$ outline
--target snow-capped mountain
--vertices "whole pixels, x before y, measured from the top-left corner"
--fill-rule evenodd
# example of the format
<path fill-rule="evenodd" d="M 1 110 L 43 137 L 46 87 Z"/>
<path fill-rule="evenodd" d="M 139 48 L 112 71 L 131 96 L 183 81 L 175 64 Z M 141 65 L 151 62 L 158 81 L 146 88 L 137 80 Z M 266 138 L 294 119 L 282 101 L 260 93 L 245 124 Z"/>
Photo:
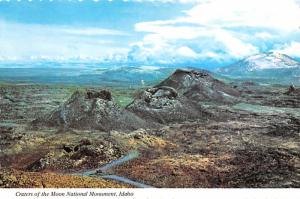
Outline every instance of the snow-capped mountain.
<path fill-rule="evenodd" d="M 290 84 L 300 84 L 300 63 L 290 57 L 286 55 L 274 52 L 267 53 L 263 53 L 248 57 L 232 65 L 225 67 L 220 68 L 216 70 L 217 73 L 223 75 L 228 76 L 233 78 L 244 79 L 262 80 L 266 82 Z"/>
<path fill-rule="evenodd" d="M 290 57 L 286 55 L 278 53 L 266 53 L 262 54 L 256 55 L 246 58 L 244 62 L 248 63 L 248 69 L 249 71 L 254 70 L 275 69 L 284 68 L 295 68 L 300 66 L 298 62 L 294 60 Z"/>

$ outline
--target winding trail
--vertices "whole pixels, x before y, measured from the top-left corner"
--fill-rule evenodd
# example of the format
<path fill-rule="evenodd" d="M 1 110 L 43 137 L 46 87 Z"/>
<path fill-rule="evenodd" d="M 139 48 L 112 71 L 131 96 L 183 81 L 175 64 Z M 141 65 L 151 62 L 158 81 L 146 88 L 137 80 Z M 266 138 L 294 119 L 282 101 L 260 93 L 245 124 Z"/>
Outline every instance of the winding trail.
<path fill-rule="evenodd" d="M 136 150 L 135 150 L 133 151 L 132 151 L 128 154 L 127 155 L 122 157 L 107 164 L 106 164 L 98 169 L 97 169 L 86 171 L 82 173 L 76 173 L 73 175 L 78 175 L 94 177 L 100 177 L 98 178 L 113 180 L 128 184 L 138 188 L 155 188 L 155 187 L 148 185 L 120 176 L 108 174 L 107 171 L 113 167 L 121 165 L 127 162 L 135 159 L 139 157 L 140 153 Z"/>

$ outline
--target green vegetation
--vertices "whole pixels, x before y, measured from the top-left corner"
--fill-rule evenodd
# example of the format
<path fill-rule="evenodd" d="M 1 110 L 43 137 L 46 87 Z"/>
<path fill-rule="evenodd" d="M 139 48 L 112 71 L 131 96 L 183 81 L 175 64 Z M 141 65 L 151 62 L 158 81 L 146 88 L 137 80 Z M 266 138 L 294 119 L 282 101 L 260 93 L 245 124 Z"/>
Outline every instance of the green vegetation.
<path fill-rule="evenodd" d="M 244 103 L 240 103 L 233 106 L 234 109 L 243 110 L 256 113 L 267 114 L 278 114 L 282 113 L 282 114 L 286 113 L 291 114 L 295 116 L 300 116 L 300 108 L 287 108 L 277 107 L 265 106 L 250 104 Z"/>

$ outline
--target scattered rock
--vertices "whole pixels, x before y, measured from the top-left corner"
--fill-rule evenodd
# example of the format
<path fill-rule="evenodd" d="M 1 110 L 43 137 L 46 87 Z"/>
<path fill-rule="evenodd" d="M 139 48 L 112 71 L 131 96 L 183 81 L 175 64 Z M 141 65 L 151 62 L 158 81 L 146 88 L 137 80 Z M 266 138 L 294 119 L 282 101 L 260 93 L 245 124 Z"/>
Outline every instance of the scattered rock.
<path fill-rule="evenodd" d="M 300 119 L 295 117 L 293 117 L 286 121 L 280 121 L 274 124 L 268 130 L 267 135 L 272 136 L 279 136 L 287 138 L 296 137 L 300 137 Z"/>
<path fill-rule="evenodd" d="M 288 90 L 289 91 L 285 92 L 285 94 L 290 95 L 299 95 L 300 93 L 300 88 L 295 88 L 295 86 L 293 85 L 291 85 Z"/>
<path fill-rule="evenodd" d="M 0 167 L 13 168 L 24 168 L 30 171 L 40 171 L 44 172 L 12 172 L 3 175 L 0 168 L 0 187 L 15 187 L 32 186 L 36 187 L 67 186 L 86 187 L 81 179 L 75 183 L 75 176 L 54 176 L 45 172 L 50 171 L 61 173 L 68 173 L 93 169 L 117 159 L 127 154 L 130 149 L 138 149 L 141 153 L 141 157 L 122 165 L 124 173 L 115 173 L 142 182 L 148 182 L 152 185 L 160 187 L 265 187 L 299 187 L 299 172 L 300 164 L 299 155 L 300 121 L 299 116 L 290 114 L 284 109 L 270 113 L 258 112 L 250 112 L 246 109 L 238 110 L 224 104 L 245 100 L 251 105 L 267 105 L 271 107 L 253 106 L 256 110 L 261 108 L 268 109 L 278 106 L 295 108 L 299 106 L 299 97 L 295 94 L 297 90 L 294 86 L 290 87 L 289 94 L 283 94 L 282 87 L 270 86 L 251 86 L 252 82 L 243 86 L 239 81 L 236 89 L 213 78 L 206 71 L 192 71 L 178 70 L 173 75 L 157 86 L 147 89 L 136 96 L 133 102 L 124 110 L 120 108 L 115 104 L 109 91 L 87 90 L 83 92 L 76 92 L 61 106 L 49 114 L 49 110 L 58 105 L 66 95 L 59 99 L 57 104 L 49 103 L 45 109 L 45 98 L 31 98 L 32 92 L 26 97 L 30 103 L 24 105 L 26 121 L 38 112 L 48 113 L 32 124 L 39 126 L 54 126 L 63 129 L 64 134 L 57 134 L 50 128 L 39 131 L 29 131 L 23 126 L 13 127 L 0 127 L 0 147 L 5 146 L 6 150 L 0 160 Z M 23 109 L 22 103 L 28 103 L 21 94 L 13 94 L 16 104 L 6 99 L 5 103 L 13 104 L 15 114 L 17 109 Z M 0 117 L 4 122 L 18 118 L 11 114 L 7 117 L 3 117 L 4 113 L 10 113 L 10 109 L 2 109 L 7 105 L 1 105 L 2 99 L 0 95 Z M 168 124 L 159 129 L 143 129 L 157 123 Z M 37 108 L 33 111 L 28 111 L 31 101 L 43 106 Z M 73 130 L 68 128 L 86 129 L 84 130 Z M 20 180 L 27 175 L 26 181 Z M 202 102 L 211 102 L 211 104 L 205 103 L 202 107 Z M 98 131 L 115 131 L 103 133 Z M 79 133 L 85 133 L 84 138 Z M 204 108 L 211 113 L 204 112 Z M 199 120 L 209 118 L 203 122 Z M 242 96 L 237 89 L 243 92 Z M 57 184 L 57 179 L 62 180 Z"/>
<path fill-rule="evenodd" d="M 82 146 L 73 154 L 71 158 L 74 159 L 80 159 L 85 156 L 96 157 L 101 155 L 102 154 L 102 150 L 99 150 L 101 149 L 94 147 L 96 146 L 88 145 L 86 146 Z"/>
<path fill-rule="evenodd" d="M 268 187 L 268 183 L 273 187 L 280 187 L 277 182 L 284 178 L 288 179 L 292 177 L 294 172 L 293 161 L 294 156 L 288 152 L 278 149 L 266 148 L 262 148 L 249 146 L 243 150 L 239 150 L 235 151 L 236 157 L 231 160 L 230 164 L 235 165 L 236 169 L 234 173 L 230 173 L 226 176 L 226 180 L 228 180 L 228 187 Z M 244 167 L 240 166 L 244 164 Z M 289 186 L 293 188 L 293 185 Z"/>
<path fill-rule="evenodd" d="M 0 149 L 4 147 L 6 147 L 15 143 L 23 138 L 24 134 L 16 132 L 14 127 L 6 126 L 0 126 Z"/>
<path fill-rule="evenodd" d="M 81 140 L 80 141 L 80 146 L 85 145 L 90 145 L 93 143 L 88 139 L 83 139 Z"/>
<path fill-rule="evenodd" d="M 11 97 L 7 96 L 4 96 L 3 99 L 5 99 L 9 101 L 10 102 L 15 103 L 17 101 Z"/>
<path fill-rule="evenodd" d="M 80 140 L 79 144 L 74 147 L 74 150 L 75 152 L 78 151 L 81 146 L 93 145 L 92 144 L 92 142 L 88 139 L 84 139 Z"/>
<path fill-rule="evenodd" d="M 79 144 L 78 144 L 75 146 L 73 148 L 75 152 L 79 150 L 81 148 L 79 147 L 85 146 L 92 145 L 92 142 L 88 139 L 84 139 L 80 140 Z"/>
<path fill-rule="evenodd" d="M 41 171 L 47 168 L 51 161 L 51 157 L 50 156 L 46 156 L 43 158 L 41 158 L 32 163 L 26 167 L 26 170 L 31 171 L 36 171 L 34 172 Z"/>

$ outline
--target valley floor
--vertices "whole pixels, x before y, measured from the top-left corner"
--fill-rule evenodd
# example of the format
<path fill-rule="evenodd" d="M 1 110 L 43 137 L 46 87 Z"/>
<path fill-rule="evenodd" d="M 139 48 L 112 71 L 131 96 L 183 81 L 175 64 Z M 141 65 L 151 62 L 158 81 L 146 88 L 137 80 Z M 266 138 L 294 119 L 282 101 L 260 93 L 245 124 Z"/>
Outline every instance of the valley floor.
<path fill-rule="evenodd" d="M 127 183 L 121 180 L 104 178 L 108 175 L 117 175 L 138 183 L 155 187 L 267 187 L 300 187 L 300 95 L 286 95 L 287 87 L 277 87 L 239 84 L 235 86 L 242 91 L 242 102 L 232 105 L 220 105 L 212 103 L 206 103 L 202 105 L 206 111 L 217 117 L 177 123 L 172 123 L 152 129 L 141 129 L 127 132 L 117 131 L 103 132 L 91 129 L 83 130 L 69 129 L 65 130 L 47 127 L 36 129 L 31 128 L 29 124 L 32 120 L 57 108 L 77 89 L 84 89 L 75 87 L 59 86 L 25 85 L 0 85 L 0 187 L 97 187 L 101 188 L 110 187 L 135 187 L 133 183 Z M 124 106 L 134 98 L 135 90 L 114 89 L 112 93 L 118 103 Z M 88 177 L 83 174 L 88 171 L 99 168 L 115 160 L 122 158 L 133 151 L 139 153 L 129 160 L 124 161 Z"/>

